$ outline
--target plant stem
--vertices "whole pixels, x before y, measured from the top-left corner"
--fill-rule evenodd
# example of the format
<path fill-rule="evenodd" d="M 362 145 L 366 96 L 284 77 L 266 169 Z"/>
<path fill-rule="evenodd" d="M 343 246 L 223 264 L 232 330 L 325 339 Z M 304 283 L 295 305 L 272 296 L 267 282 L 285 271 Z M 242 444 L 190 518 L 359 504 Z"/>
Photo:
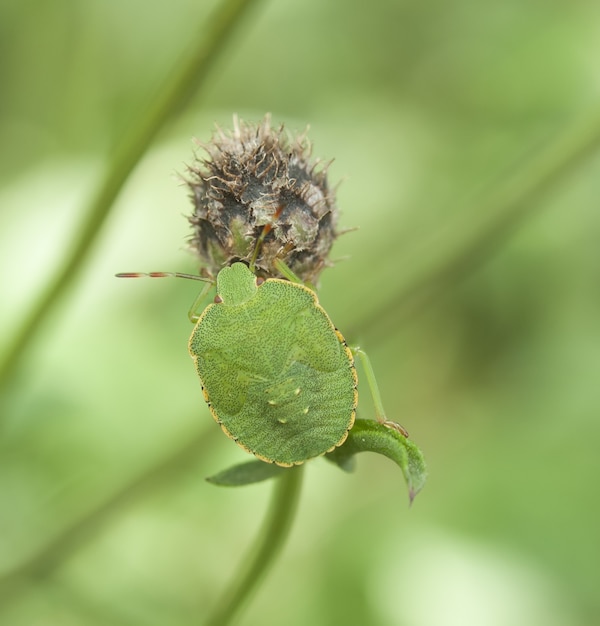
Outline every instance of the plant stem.
<path fill-rule="evenodd" d="M 230 624 L 250 595 L 260 584 L 288 536 L 295 515 L 300 494 L 303 470 L 301 465 L 290 469 L 277 478 L 274 488 L 269 510 L 266 516 L 256 544 L 251 553 L 243 562 L 239 576 L 233 580 L 231 585 L 222 596 L 214 611 L 206 622 L 206 626 L 226 626 Z"/>
<path fill-rule="evenodd" d="M 600 147 L 600 115 L 596 111 L 588 115 L 580 113 L 553 138 L 521 167 L 494 187 L 490 194 L 477 200 L 469 210 L 453 211 L 451 220 L 434 231 L 428 239 L 419 242 L 419 248 L 401 259 L 401 266 L 406 269 L 400 283 L 396 273 L 390 281 L 396 287 L 378 309 L 369 311 L 364 318 L 356 320 L 353 327 L 344 330 L 347 337 L 360 334 L 364 341 L 367 336 L 370 343 L 385 340 L 391 329 L 398 326 L 399 320 L 408 318 L 431 304 L 431 300 L 444 294 L 458 282 L 483 265 L 517 228 L 532 214 L 543 207 L 541 200 L 575 173 L 596 155 Z"/>
<path fill-rule="evenodd" d="M 234 28 L 239 22 L 247 9 L 255 0 L 224 0 L 210 23 L 202 25 L 202 32 L 193 38 L 194 46 L 183 59 L 179 60 L 137 123 L 132 122 L 129 133 L 115 151 L 103 179 L 89 202 L 84 222 L 74 231 L 75 242 L 73 248 L 54 278 L 49 277 L 45 288 L 28 313 L 24 315 L 21 327 L 11 333 L 13 339 L 0 366 L 0 386 L 7 386 L 7 380 L 17 367 L 27 348 L 33 341 L 42 326 L 41 322 L 75 279 L 88 257 L 115 200 L 128 177 L 159 132 L 177 111 L 181 110 L 203 83 L 219 54 L 230 40 Z"/>
<path fill-rule="evenodd" d="M 204 455 L 212 444 L 213 430 L 207 432 L 203 430 L 197 434 L 187 437 L 185 442 L 173 452 L 155 461 L 154 465 L 131 479 L 109 497 L 93 506 L 90 510 L 74 520 L 48 542 L 27 559 L 6 572 L 0 573 L 0 614 L 10 602 L 16 600 L 25 592 L 31 590 L 34 585 L 52 575 L 58 567 L 83 545 L 89 541 L 108 521 L 133 502 L 156 489 L 165 481 L 177 476 Z"/>

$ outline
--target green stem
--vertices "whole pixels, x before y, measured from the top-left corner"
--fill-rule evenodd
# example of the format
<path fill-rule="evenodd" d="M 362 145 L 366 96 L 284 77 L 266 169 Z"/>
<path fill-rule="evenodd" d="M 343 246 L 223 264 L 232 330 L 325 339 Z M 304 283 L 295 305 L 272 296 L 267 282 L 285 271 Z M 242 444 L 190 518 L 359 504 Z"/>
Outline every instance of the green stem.
<path fill-rule="evenodd" d="M 140 498 L 158 488 L 164 482 L 171 480 L 198 459 L 203 457 L 212 444 L 212 438 L 218 431 L 212 429 L 208 432 L 204 431 L 186 438 L 185 443 L 169 454 L 159 460 L 155 461 L 154 465 L 129 481 L 109 497 L 93 506 L 90 510 L 74 520 L 30 557 L 9 571 L 0 574 L 0 612 L 12 601 L 17 600 L 23 593 L 32 589 L 33 585 L 51 575 L 70 556 L 93 537 L 119 512 Z"/>
<path fill-rule="evenodd" d="M 219 54 L 230 40 L 235 27 L 254 0 L 224 0 L 208 26 L 203 23 L 202 32 L 193 37 L 194 46 L 177 64 L 137 123 L 132 123 L 130 132 L 116 149 L 103 180 L 90 200 L 84 223 L 77 229 L 76 241 L 73 248 L 54 278 L 49 278 L 44 289 L 23 320 L 20 328 L 11 333 L 13 339 L 0 366 L 0 385 L 7 386 L 7 380 L 16 369 L 28 346 L 32 344 L 42 325 L 42 320 L 74 281 L 88 257 L 115 200 L 128 177 L 159 132 L 177 111 L 181 110 L 205 80 Z"/>
<path fill-rule="evenodd" d="M 581 114 L 523 166 L 496 186 L 490 195 L 480 199 L 470 210 L 452 212 L 457 218 L 437 229 L 428 240 L 421 241 L 412 256 L 406 256 L 392 267 L 391 272 L 401 263 L 403 275 L 400 279 L 397 273 L 390 274 L 390 284 L 398 285 L 377 310 L 370 310 L 364 318 L 356 320 L 353 327 L 345 330 L 346 336 L 360 335 L 371 343 L 385 338 L 392 328 L 396 328 L 400 320 L 409 317 L 429 305 L 432 298 L 438 297 L 485 263 L 508 237 L 533 213 L 541 208 L 541 200 L 563 183 L 595 156 L 600 148 L 600 116 L 595 112 L 588 117 Z"/>
<path fill-rule="evenodd" d="M 223 595 L 215 610 L 206 622 L 206 626 L 226 626 L 230 624 L 252 592 L 258 587 L 288 536 L 296 511 L 300 493 L 302 478 L 303 466 L 297 466 L 283 473 L 276 481 L 270 507 L 266 517 L 256 545 L 253 549 L 251 555 L 242 562 L 247 563 Z"/>

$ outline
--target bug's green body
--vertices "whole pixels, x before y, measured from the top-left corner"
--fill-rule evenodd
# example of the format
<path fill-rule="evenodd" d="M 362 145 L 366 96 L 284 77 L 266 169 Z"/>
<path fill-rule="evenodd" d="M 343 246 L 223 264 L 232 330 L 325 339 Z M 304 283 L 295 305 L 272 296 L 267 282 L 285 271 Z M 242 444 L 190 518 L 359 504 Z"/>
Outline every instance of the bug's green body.
<path fill-rule="evenodd" d="M 303 285 L 279 279 L 268 279 L 258 285 L 256 277 L 244 264 L 236 263 L 220 271 L 217 278 L 217 300 L 202 312 L 191 335 L 189 349 L 201 381 L 205 398 L 214 417 L 226 433 L 245 449 L 264 460 L 284 466 L 294 465 L 329 451 L 342 444 L 353 424 L 358 397 L 356 372 L 352 355 L 344 340 L 318 302 L 315 293 Z"/>

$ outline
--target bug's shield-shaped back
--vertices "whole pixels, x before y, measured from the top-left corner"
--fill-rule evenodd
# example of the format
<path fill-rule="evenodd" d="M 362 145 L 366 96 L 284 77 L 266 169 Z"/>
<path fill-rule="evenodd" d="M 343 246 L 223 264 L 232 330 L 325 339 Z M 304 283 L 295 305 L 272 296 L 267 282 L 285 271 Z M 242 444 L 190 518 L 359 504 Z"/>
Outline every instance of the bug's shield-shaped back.
<path fill-rule="evenodd" d="M 318 305 L 315 294 L 304 286 L 280 279 L 269 279 L 257 288 L 253 295 L 239 303 L 235 284 L 225 283 L 226 295 L 233 295 L 234 304 L 224 298 L 222 303 L 209 305 L 200 318 L 190 340 L 190 348 L 213 415 L 227 433 L 240 445 L 264 460 L 287 466 L 300 463 L 329 451 L 344 441 L 353 422 L 356 405 L 356 375 L 351 355 L 323 309 Z M 226 277 L 246 281 L 252 275 L 246 267 L 237 263 L 231 269 L 238 267 L 237 274 L 228 273 Z M 248 288 L 243 288 L 239 292 L 247 296 Z"/>

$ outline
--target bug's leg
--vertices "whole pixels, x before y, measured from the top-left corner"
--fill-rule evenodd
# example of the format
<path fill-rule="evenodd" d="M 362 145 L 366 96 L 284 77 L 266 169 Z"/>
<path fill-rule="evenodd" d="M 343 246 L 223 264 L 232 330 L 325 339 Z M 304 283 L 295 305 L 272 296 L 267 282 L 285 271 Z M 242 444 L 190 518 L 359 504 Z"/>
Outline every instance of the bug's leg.
<path fill-rule="evenodd" d="M 273 222 L 264 225 L 264 226 L 256 242 L 254 250 L 252 256 L 250 260 L 250 269 L 254 274 L 255 268 L 255 264 L 260 250 L 264 241 L 267 236 L 271 231 L 273 227 Z M 284 204 L 280 204 L 277 208 L 272 217 L 273 220 L 277 220 L 280 216 L 285 206 Z"/>
<path fill-rule="evenodd" d="M 263 242 L 267 235 L 272 229 L 272 224 L 266 224 L 263 229 L 256 242 L 253 253 L 250 260 L 249 266 L 251 270 L 254 274 L 256 261 Z"/>
<path fill-rule="evenodd" d="M 404 427 L 397 423 L 387 419 L 385 413 L 382 402 L 381 396 L 375 376 L 373 368 L 369 358 L 365 351 L 358 347 L 351 347 L 352 354 L 359 356 L 371 394 L 375 408 L 377 421 L 383 425 L 398 431 L 399 433 L 408 438 L 409 434 Z"/>
<path fill-rule="evenodd" d="M 304 284 L 302 280 L 291 270 L 285 262 L 280 259 L 275 259 L 274 262 L 275 265 L 281 274 L 290 281 L 295 283 Z"/>
<path fill-rule="evenodd" d="M 200 316 L 200 310 L 204 308 L 203 301 L 213 285 L 213 283 L 207 282 L 193 302 L 188 312 L 188 317 L 190 321 L 194 324 L 197 322 Z"/>

